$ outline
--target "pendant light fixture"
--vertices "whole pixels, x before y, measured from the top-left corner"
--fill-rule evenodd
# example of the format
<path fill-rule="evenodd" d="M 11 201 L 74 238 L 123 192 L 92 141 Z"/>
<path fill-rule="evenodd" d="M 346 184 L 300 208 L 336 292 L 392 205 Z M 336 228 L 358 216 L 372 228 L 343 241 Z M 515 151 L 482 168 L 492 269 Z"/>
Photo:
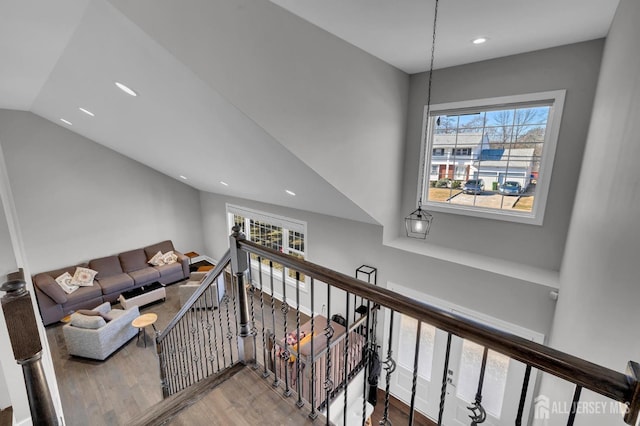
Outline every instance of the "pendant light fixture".
<path fill-rule="evenodd" d="M 420 187 L 420 196 L 418 202 L 418 208 L 405 218 L 405 224 L 407 236 L 412 238 L 421 239 L 425 239 L 429 232 L 433 219 L 433 215 L 426 211 L 421 209 L 422 197 L 424 194 L 424 184 L 426 176 L 422 176 Z M 430 117 L 431 93 L 433 72 L 436 36 L 436 27 L 438 11 L 438 4 L 439 0 L 435 0 L 432 40 L 430 64 L 428 79 L 428 85 L 426 115 L 427 123 L 425 127 L 425 136 L 424 140 L 427 141 L 428 137 Z M 426 173 L 425 169 L 426 153 L 422 157 L 421 168 L 419 173 Z"/>

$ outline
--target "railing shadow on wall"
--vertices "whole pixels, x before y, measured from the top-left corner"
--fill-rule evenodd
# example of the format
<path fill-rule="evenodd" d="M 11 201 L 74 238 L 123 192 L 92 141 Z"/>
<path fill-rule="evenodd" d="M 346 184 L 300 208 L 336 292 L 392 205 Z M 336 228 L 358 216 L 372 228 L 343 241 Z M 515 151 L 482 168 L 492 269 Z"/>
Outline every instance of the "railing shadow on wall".
<path fill-rule="evenodd" d="M 356 413 L 365 423 L 371 412 L 365 395 L 350 395 L 351 384 L 356 376 L 363 381 L 360 391 L 367 388 L 370 361 L 375 350 L 375 331 L 371 319 L 372 310 L 382 308 L 390 315 L 387 352 L 381 361 L 386 387 L 381 424 L 389 424 L 390 383 L 396 365 L 391 348 L 394 316 L 405 315 L 418 321 L 409 412 L 409 425 L 416 415 L 415 398 L 417 387 L 420 326 L 423 322 L 444 331 L 448 336 L 437 422 L 441 425 L 446 398 L 448 362 L 452 336 L 456 336 L 484 346 L 476 398 L 469 409 L 473 421 L 480 421 L 486 413 L 481 402 L 487 351 L 493 350 L 526 365 L 515 423 L 522 424 L 532 369 L 555 376 L 576 386 L 566 423 L 574 424 L 582 389 L 587 389 L 624 405 L 624 424 L 635 424 L 640 408 L 640 366 L 631 360 L 624 374 L 430 305 L 384 288 L 378 287 L 324 267 L 250 242 L 236 229 L 230 239 L 231 247 L 216 267 L 164 331 L 159 332 L 156 338 L 164 396 L 171 395 L 238 362 L 262 369 L 263 377 L 282 389 L 285 396 L 295 395 L 297 406 L 309 410 L 309 417 L 315 418 L 319 411 L 330 421 L 347 425 L 347 416 Z M 336 421 L 330 411 L 338 394 L 343 400 L 340 418 Z M 213 298 L 218 298 L 215 285 L 225 285 L 225 295 L 213 309 Z M 367 309 L 354 306 L 357 297 Z M 338 313 L 342 324 L 329 319 Z"/>

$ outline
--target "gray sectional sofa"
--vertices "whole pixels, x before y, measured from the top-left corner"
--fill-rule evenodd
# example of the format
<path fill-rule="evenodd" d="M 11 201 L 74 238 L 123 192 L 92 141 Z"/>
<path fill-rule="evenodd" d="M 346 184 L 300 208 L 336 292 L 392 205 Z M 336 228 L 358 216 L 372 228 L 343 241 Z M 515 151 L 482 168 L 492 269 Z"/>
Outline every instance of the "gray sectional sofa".
<path fill-rule="evenodd" d="M 91 260 L 87 263 L 80 264 L 38 274 L 33 277 L 34 288 L 44 325 L 48 325 L 57 322 L 67 315 L 79 309 L 92 309 L 104 302 L 115 302 L 121 293 L 136 288 L 155 282 L 168 284 L 183 280 L 189 277 L 189 259 L 183 254 L 175 250 L 172 241 L 166 240 L 159 243 L 114 255 Z M 70 294 L 65 293 L 56 282 L 55 278 L 66 272 L 73 275 L 77 266 L 92 269 L 98 272 L 94 279 L 94 286 L 82 287 Z M 157 266 L 152 266 L 147 262 L 159 251 L 165 253 L 172 250 L 178 257 L 178 261 L 172 264 Z"/>

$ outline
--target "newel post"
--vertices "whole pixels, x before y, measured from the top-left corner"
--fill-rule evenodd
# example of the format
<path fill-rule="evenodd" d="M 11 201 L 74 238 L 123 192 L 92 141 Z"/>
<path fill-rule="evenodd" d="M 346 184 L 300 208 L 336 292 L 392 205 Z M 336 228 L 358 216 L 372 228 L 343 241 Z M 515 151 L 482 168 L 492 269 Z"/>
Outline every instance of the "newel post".
<path fill-rule="evenodd" d="M 230 237 L 230 243 L 231 265 L 233 273 L 236 278 L 236 289 L 238 305 L 238 317 L 235 319 L 238 323 L 238 348 L 240 361 L 246 364 L 252 363 L 255 359 L 255 352 L 254 339 L 250 332 L 251 329 L 249 315 L 249 307 L 247 293 L 244 280 L 245 274 L 249 267 L 248 253 L 238 247 L 237 241 L 246 239 L 245 235 L 240 231 L 240 227 L 236 225 L 232 229 L 233 232 Z"/>
<path fill-rule="evenodd" d="M 16 361 L 22 367 L 31 414 L 31 420 L 34 425 L 56 426 L 59 424 L 42 364 L 42 348 L 33 307 L 30 295 L 26 288 L 26 283 L 21 269 L 18 273 L 9 274 L 8 281 L 0 285 L 0 290 L 7 292 L 1 299 L 2 310 L 4 315 L 11 344 Z"/>

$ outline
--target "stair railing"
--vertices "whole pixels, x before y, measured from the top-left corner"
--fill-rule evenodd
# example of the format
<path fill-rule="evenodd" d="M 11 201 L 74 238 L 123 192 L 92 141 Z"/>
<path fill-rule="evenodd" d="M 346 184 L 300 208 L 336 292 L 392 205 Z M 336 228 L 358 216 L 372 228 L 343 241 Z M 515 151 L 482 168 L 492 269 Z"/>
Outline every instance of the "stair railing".
<path fill-rule="evenodd" d="M 206 277 L 165 329 L 156 333 L 156 346 L 160 367 L 160 375 L 163 394 L 165 398 L 230 367 L 240 359 L 237 342 L 238 329 L 236 315 L 239 308 L 237 294 L 232 285 L 232 276 L 230 266 L 231 251 L 227 251 L 216 266 Z M 218 288 L 224 286 L 224 291 Z"/>
<path fill-rule="evenodd" d="M 527 400 L 531 370 L 534 368 L 576 385 L 567 425 L 573 425 L 582 388 L 587 389 L 625 405 L 624 423 L 635 424 L 640 407 L 640 366 L 630 360 L 627 375 L 475 321 L 381 287 L 375 286 L 305 260 L 297 258 L 246 240 L 237 227 L 230 239 L 232 251 L 240 260 L 241 270 L 234 269 L 237 278 L 247 275 L 250 297 L 245 299 L 247 337 L 260 347 L 253 354 L 261 354 L 261 359 L 257 359 L 254 368 L 262 361 L 264 378 L 273 377 L 273 386 L 281 386 L 281 376 L 273 373 L 277 359 L 294 360 L 285 364 L 285 368 L 292 367 L 297 377 L 294 385 L 288 381 L 292 376 L 285 373 L 284 396 L 296 394 L 298 407 L 308 406 L 310 418 L 316 418 L 319 408 L 318 401 L 329 402 L 351 373 L 349 366 L 355 356 L 353 341 L 346 337 L 340 351 L 332 350 L 338 337 L 334 335 L 337 328 L 332 321 L 325 320 L 338 312 L 345 317 L 347 331 L 359 319 L 352 304 L 359 297 L 365 301 L 367 313 L 381 306 L 389 310 L 392 324 L 394 315 L 406 315 L 418 321 L 413 372 L 412 394 L 409 409 L 409 425 L 413 422 L 416 412 L 415 399 L 417 385 L 420 326 L 424 322 L 446 332 L 448 336 L 446 359 L 448 364 L 452 335 L 484 346 L 478 390 L 475 402 L 469 407 L 472 424 L 481 424 L 487 416 L 482 405 L 483 381 L 488 349 L 495 351 L 527 365 L 515 425 L 522 424 L 523 408 Z M 328 422 L 347 424 L 347 411 L 362 417 L 363 425 L 372 412 L 365 394 L 357 400 L 361 407 L 353 407 L 354 395 L 348 395 L 346 387 L 340 418 L 337 422 L 326 404 L 324 413 Z M 311 366 L 289 365 L 301 362 L 301 354 L 288 345 L 280 343 L 293 333 L 297 335 L 296 343 L 301 341 L 301 309 L 306 309 L 306 326 L 311 335 L 309 345 Z M 390 349 L 383 363 L 386 386 L 383 416 L 379 424 L 389 424 L 389 384 L 395 368 L 395 361 Z M 440 400 L 438 424 L 442 423 L 447 391 L 446 364 Z M 364 346 L 370 347 L 370 327 L 367 314 L 366 326 L 359 325 Z M 357 361 L 367 366 L 371 360 L 369 351 L 364 350 Z M 364 369 L 363 379 L 366 390 L 370 369 Z M 299 387 L 303 379 L 309 382 L 308 393 Z M 344 379 L 336 383 L 336 368 Z M 301 290 L 303 286 L 307 301 L 301 302 Z M 296 324 L 291 325 L 293 304 Z M 391 343 L 393 329 L 391 325 L 388 335 Z M 254 306 L 257 294 L 259 298 L 259 307 Z M 324 393 L 324 397 L 318 398 L 317 392 Z M 277 346 L 285 349 L 277 353 Z"/>
<path fill-rule="evenodd" d="M 582 389 L 587 389 L 623 404 L 625 424 L 635 424 L 640 410 L 640 366 L 630 360 L 627 375 L 439 308 L 318 265 L 245 240 L 237 227 L 230 239 L 230 249 L 163 332 L 158 332 L 156 340 L 164 396 L 169 396 L 238 362 L 252 365 L 256 370 L 262 365 L 264 378 L 273 380 L 273 387 L 283 387 L 284 396 L 296 395 L 298 408 L 307 407 L 311 418 L 317 417 L 320 409 L 328 422 L 347 424 L 347 417 L 356 414 L 365 423 L 373 411 L 365 394 L 371 372 L 373 332 L 369 319 L 373 309 L 384 308 L 389 313 L 388 350 L 382 362 L 385 378 L 384 411 L 379 424 L 389 424 L 390 385 L 396 364 L 391 349 L 394 316 L 405 315 L 418 321 L 414 352 L 411 399 L 408 409 L 409 425 L 418 414 L 416 400 L 421 323 L 429 324 L 447 333 L 447 347 L 437 423 L 442 424 L 447 394 L 447 371 L 452 337 L 456 336 L 482 345 L 483 351 L 477 395 L 469 408 L 472 424 L 480 424 L 487 418 L 482 402 L 484 374 L 489 350 L 496 351 L 524 364 L 526 368 L 515 424 L 522 425 L 532 368 L 552 375 L 576 385 L 567 424 L 573 426 Z M 350 391 L 352 380 L 359 371 L 363 381 L 359 391 Z M 220 300 L 217 287 L 224 284 L 224 295 Z M 334 398 L 340 393 L 344 397 L 341 406 Z M 363 301 L 364 308 L 355 306 L 357 298 Z M 342 317 L 339 325 L 335 313 Z"/>

